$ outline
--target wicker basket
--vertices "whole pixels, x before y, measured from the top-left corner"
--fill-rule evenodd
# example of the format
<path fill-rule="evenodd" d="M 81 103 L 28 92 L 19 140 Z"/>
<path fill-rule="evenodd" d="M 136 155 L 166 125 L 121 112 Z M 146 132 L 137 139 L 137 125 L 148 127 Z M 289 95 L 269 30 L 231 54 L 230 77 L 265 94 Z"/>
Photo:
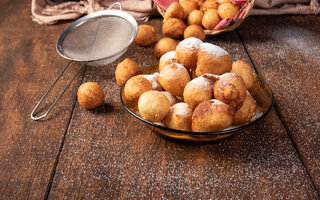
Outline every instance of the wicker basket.
<path fill-rule="evenodd" d="M 228 27 L 218 30 L 205 30 L 206 35 L 216 35 L 224 32 L 228 32 L 233 30 L 237 28 L 248 16 L 250 12 L 254 5 L 255 1 L 256 0 L 248 0 L 248 2 L 240 9 L 239 14 L 233 19 L 238 19 L 233 21 Z M 165 10 L 158 6 L 156 2 L 157 10 L 164 18 L 165 14 Z M 239 18 L 237 17 L 241 14 L 242 14 L 241 18 Z"/>

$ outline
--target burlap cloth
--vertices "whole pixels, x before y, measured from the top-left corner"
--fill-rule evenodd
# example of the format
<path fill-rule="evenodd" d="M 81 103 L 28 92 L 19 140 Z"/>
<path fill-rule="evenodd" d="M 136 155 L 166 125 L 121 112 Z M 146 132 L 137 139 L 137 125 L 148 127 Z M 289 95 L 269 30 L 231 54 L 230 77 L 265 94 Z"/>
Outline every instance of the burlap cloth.
<path fill-rule="evenodd" d="M 77 1 L 73 0 L 32 0 L 31 11 L 33 20 L 40 24 L 53 24 L 61 20 L 73 20 L 78 18 L 85 14 L 89 14 L 98 11 L 103 10 L 107 8 L 116 1 L 121 3 L 124 10 L 136 18 L 145 18 L 157 13 L 155 6 L 152 0 L 83 0 Z M 320 0 L 257 0 L 254 8 L 251 12 L 252 15 L 270 15 L 293 14 L 316 14 L 320 13 Z"/>

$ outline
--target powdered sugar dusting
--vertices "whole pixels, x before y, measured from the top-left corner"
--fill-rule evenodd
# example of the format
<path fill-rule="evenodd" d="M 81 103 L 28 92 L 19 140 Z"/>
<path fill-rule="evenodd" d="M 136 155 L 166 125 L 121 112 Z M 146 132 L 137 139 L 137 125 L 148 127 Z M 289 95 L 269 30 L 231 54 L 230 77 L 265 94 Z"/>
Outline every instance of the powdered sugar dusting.
<path fill-rule="evenodd" d="M 221 104 L 225 105 L 226 105 L 226 104 L 216 99 L 211 99 L 210 102 L 217 105 L 223 105 Z"/>
<path fill-rule="evenodd" d="M 175 51 L 172 51 L 168 52 L 161 56 L 160 61 L 160 63 L 166 60 L 175 60 L 176 58 L 175 54 L 176 55 Z"/>
<path fill-rule="evenodd" d="M 185 39 L 180 42 L 177 47 L 178 48 L 193 49 L 198 49 L 199 47 L 203 42 L 199 39 L 194 37 L 190 37 L 190 38 Z"/>
<path fill-rule="evenodd" d="M 170 93 L 166 91 L 162 91 L 161 93 L 165 95 L 168 99 L 170 103 L 170 105 L 173 105 L 177 103 L 178 101 L 176 97 Z"/>
<path fill-rule="evenodd" d="M 170 112 L 174 109 L 176 115 L 185 116 L 191 116 L 193 112 L 191 108 L 188 106 L 189 105 L 183 102 L 179 103 L 178 103 L 172 106 L 171 105 Z"/>
<path fill-rule="evenodd" d="M 210 87 L 211 89 L 210 85 L 212 85 L 212 82 L 208 79 L 201 76 L 199 77 L 198 77 L 190 81 L 189 83 L 192 84 L 197 85 L 195 86 L 201 87 L 205 86 L 206 87 Z"/>
<path fill-rule="evenodd" d="M 152 84 L 152 88 L 153 90 L 157 90 L 161 89 L 161 87 L 157 79 L 157 78 L 159 75 L 159 74 L 157 71 L 156 73 L 149 75 L 138 75 L 145 78 L 151 82 Z"/>
<path fill-rule="evenodd" d="M 212 54 L 218 57 L 225 56 L 223 55 L 228 55 L 229 53 L 220 47 L 216 45 L 214 45 L 210 43 L 202 43 L 200 46 L 200 50 L 202 51 L 209 52 L 207 53 Z"/>

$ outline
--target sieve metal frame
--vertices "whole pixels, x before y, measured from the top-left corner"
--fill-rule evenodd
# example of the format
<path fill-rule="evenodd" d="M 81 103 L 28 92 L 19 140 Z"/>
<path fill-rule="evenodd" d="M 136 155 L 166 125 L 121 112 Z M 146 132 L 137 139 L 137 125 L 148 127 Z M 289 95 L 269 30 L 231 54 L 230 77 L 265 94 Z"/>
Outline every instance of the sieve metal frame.
<path fill-rule="evenodd" d="M 70 60 L 65 66 L 47 90 L 31 112 L 30 116 L 32 120 L 39 120 L 45 118 L 49 113 L 57 102 L 67 89 L 68 87 L 84 67 L 90 62 L 95 63 L 101 61 L 106 60 L 110 58 L 111 59 L 118 55 L 121 56 L 127 49 L 136 37 L 138 30 L 138 24 L 136 20 L 129 14 L 123 11 L 122 12 L 122 8 L 121 3 L 117 2 L 112 4 L 108 9 L 87 15 L 77 20 L 67 27 L 60 35 L 57 41 L 56 45 L 56 49 L 60 56 Z M 123 18 L 130 22 L 132 26 L 133 30 L 133 35 L 128 45 L 118 52 L 110 56 L 105 57 L 100 59 L 89 60 L 85 60 L 72 58 L 63 54 L 61 46 L 63 40 L 68 33 L 89 20 L 99 17 L 104 17 L 102 16 L 107 16 L 111 17 L 114 16 Z M 36 117 L 35 112 L 56 83 L 73 61 L 83 62 L 81 66 L 58 96 L 55 99 L 46 112 L 40 116 Z M 119 6 L 120 10 L 109 10 L 117 5 Z"/>
<path fill-rule="evenodd" d="M 78 19 L 65 29 L 59 37 L 56 44 L 56 49 L 60 56 L 61 56 L 69 60 L 77 61 L 81 62 L 85 62 L 100 61 L 114 56 L 119 54 L 120 53 L 124 51 L 120 49 L 120 51 L 113 54 L 113 55 L 97 59 L 89 60 L 78 59 L 72 58 L 64 54 L 61 46 L 64 39 L 67 35 L 70 32 L 84 23 L 95 18 L 99 18 L 104 16 L 113 17 L 118 17 L 126 19 L 131 24 L 133 29 L 133 33 L 134 33 L 130 41 L 126 47 L 123 49 L 127 49 L 136 37 L 138 29 L 138 24 L 136 20 L 129 14 L 121 10 L 105 10 L 97 12 L 96 12 Z"/>

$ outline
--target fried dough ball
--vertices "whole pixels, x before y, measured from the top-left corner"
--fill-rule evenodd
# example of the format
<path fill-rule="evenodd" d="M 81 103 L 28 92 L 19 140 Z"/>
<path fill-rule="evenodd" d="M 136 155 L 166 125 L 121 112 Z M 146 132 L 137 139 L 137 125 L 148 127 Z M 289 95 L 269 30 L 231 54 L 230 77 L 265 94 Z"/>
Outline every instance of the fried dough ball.
<path fill-rule="evenodd" d="M 138 109 L 141 116 L 142 117 L 147 120 L 153 122 L 158 122 L 164 119 L 170 109 L 170 103 L 166 96 L 158 91 L 147 91 L 141 95 L 138 101 Z"/>
<path fill-rule="evenodd" d="M 236 111 L 234 115 L 233 124 L 237 125 L 241 125 L 249 123 L 256 113 L 256 103 L 252 96 L 251 96 L 249 92 L 247 92 L 247 95 L 245 100 L 243 104 L 240 108 L 240 109 Z"/>
<path fill-rule="evenodd" d="M 232 0 L 217 0 L 217 2 L 220 6 L 220 4 L 228 3 L 232 3 Z"/>
<path fill-rule="evenodd" d="M 193 10 L 189 15 L 187 20 L 188 24 L 189 25 L 196 24 L 200 26 L 202 25 L 202 21 L 203 15 L 204 15 L 202 11 L 198 10 Z"/>
<path fill-rule="evenodd" d="M 168 8 L 166 11 L 165 15 L 164 20 L 166 20 L 170 18 L 173 18 L 182 19 L 184 14 L 184 11 L 181 5 L 177 2 L 173 2 Z"/>
<path fill-rule="evenodd" d="M 238 14 L 240 9 L 239 10 L 239 6 L 237 6 L 231 3 L 224 3 L 220 5 L 219 6 L 217 10 L 217 12 L 222 19 L 227 18 L 233 18 Z"/>
<path fill-rule="evenodd" d="M 220 131 L 232 125 L 233 116 L 234 112 L 231 107 L 224 103 L 220 101 L 215 99 L 211 99 L 203 102 L 198 105 L 195 109 L 193 113 L 192 120 L 192 131 L 197 132 L 209 132 Z"/>
<path fill-rule="evenodd" d="M 126 82 L 124 90 L 124 94 L 129 101 L 133 102 L 137 102 L 140 96 L 145 92 L 152 90 L 161 90 L 161 87 L 157 81 L 158 72 L 153 75 L 140 75 L 132 77 Z"/>
<path fill-rule="evenodd" d="M 199 48 L 198 55 L 198 60 L 196 70 L 196 75 L 199 76 L 204 75 L 202 74 L 209 73 L 219 75 L 224 74 L 222 73 L 230 72 L 232 65 L 232 61 L 231 57 L 228 52 L 221 48 L 221 47 L 214 45 L 210 43 L 202 43 Z"/>
<path fill-rule="evenodd" d="M 170 93 L 166 91 L 161 91 L 161 93 L 165 95 L 168 99 L 170 103 L 170 107 L 171 106 L 179 102 L 177 98 L 173 95 Z"/>
<path fill-rule="evenodd" d="M 184 66 L 180 64 L 176 63 L 173 63 L 163 68 L 158 77 L 158 80 L 160 84 L 165 90 L 169 92 L 175 96 L 179 96 L 179 97 L 183 96 L 183 91 L 186 84 L 190 81 L 190 77 L 188 72 Z"/>
<path fill-rule="evenodd" d="M 199 39 L 203 41 L 205 38 L 205 33 L 201 26 L 194 24 L 189 26 L 185 29 L 184 33 L 184 37 L 185 39 L 187 38 L 194 37 Z"/>
<path fill-rule="evenodd" d="M 86 109 L 92 109 L 97 107 L 103 104 L 104 100 L 104 93 L 101 87 L 95 82 L 88 82 L 81 85 L 80 86 L 77 93 L 77 98 L 80 105 Z"/>
<path fill-rule="evenodd" d="M 178 103 L 170 107 L 170 110 L 165 119 L 165 123 L 167 126 L 168 127 L 174 129 L 187 131 L 191 131 L 192 117 L 193 111 L 188 105 L 188 104 L 181 102 L 182 103 Z"/>
<path fill-rule="evenodd" d="M 208 30 L 213 30 L 213 29 L 220 21 L 219 15 L 218 14 L 216 10 L 214 9 L 209 9 L 204 15 L 202 19 L 202 25 Z"/>
<path fill-rule="evenodd" d="M 177 46 L 176 51 L 176 61 L 186 67 L 191 69 L 196 67 L 198 58 L 198 52 L 199 46 L 203 43 L 200 39 L 192 37 L 191 37 L 181 41 Z"/>
<path fill-rule="evenodd" d="M 253 82 L 253 72 L 251 66 L 246 62 L 242 60 L 238 60 L 232 64 L 232 67 L 231 72 L 238 74 L 244 80 L 247 90 L 250 90 L 252 88 Z"/>
<path fill-rule="evenodd" d="M 139 25 L 138 30 L 137 36 L 136 37 L 134 41 L 137 44 L 142 46 L 146 46 L 152 44 L 156 39 L 156 31 L 153 26 L 149 25 Z"/>
<path fill-rule="evenodd" d="M 174 51 L 170 51 L 168 52 L 161 56 L 161 57 L 159 61 L 159 71 L 160 73 L 162 69 L 168 65 L 173 64 L 171 63 L 176 63 L 176 52 Z"/>
<path fill-rule="evenodd" d="M 163 22 L 162 30 L 163 34 L 164 34 L 170 37 L 175 38 L 180 38 L 183 34 L 184 31 L 186 27 L 185 23 L 181 20 L 176 18 L 170 18 Z"/>
<path fill-rule="evenodd" d="M 214 83 L 214 95 L 215 99 L 219 100 L 227 104 L 234 109 L 237 110 L 241 107 L 246 98 L 247 94 L 247 91 L 244 82 L 240 76 L 234 73 L 225 73 L 219 77 L 219 80 Z"/>
<path fill-rule="evenodd" d="M 216 0 L 206 0 L 203 5 L 202 8 L 202 10 L 204 13 L 211 9 L 217 9 L 218 6 L 217 5 Z"/>
<path fill-rule="evenodd" d="M 189 15 L 192 11 L 197 9 L 198 7 L 198 3 L 192 0 L 188 0 L 180 2 L 180 4 L 182 7 L 184 12 L 183 16 L 183 20 L 187 20 L 187 19 Z"/>
<path fill-rule="evenodd" d="M 201 76 L 192 80 L 185 86 L 183 94 L 184 100 L 190 107 L 194 109 L 200 103 L 207 100 L 211 99 L 213 95 L 213 86 L 212 82 L 208 79 Z"/>
<path fill-rule="evenodd" d="M 141 74 L 141 70 L 137 63 L 132 60 L 128 58 L 127 58 L 121 62 L 117 66 L 115 72 L 115 77 L 118 85 L 121 86 L 122 86 L 127 79 L 131 77 L 136 75 Z"/>
<path fill-rule="evenodd" d="M 170 51 L 174 51 L 176 49 L 177 43 L 176 41 L 171 38 L 167 37 L 160 39 L 157 43 L 154 48 L 154 53 L 157 58 L 159 58 L 166 53 Z"/>

